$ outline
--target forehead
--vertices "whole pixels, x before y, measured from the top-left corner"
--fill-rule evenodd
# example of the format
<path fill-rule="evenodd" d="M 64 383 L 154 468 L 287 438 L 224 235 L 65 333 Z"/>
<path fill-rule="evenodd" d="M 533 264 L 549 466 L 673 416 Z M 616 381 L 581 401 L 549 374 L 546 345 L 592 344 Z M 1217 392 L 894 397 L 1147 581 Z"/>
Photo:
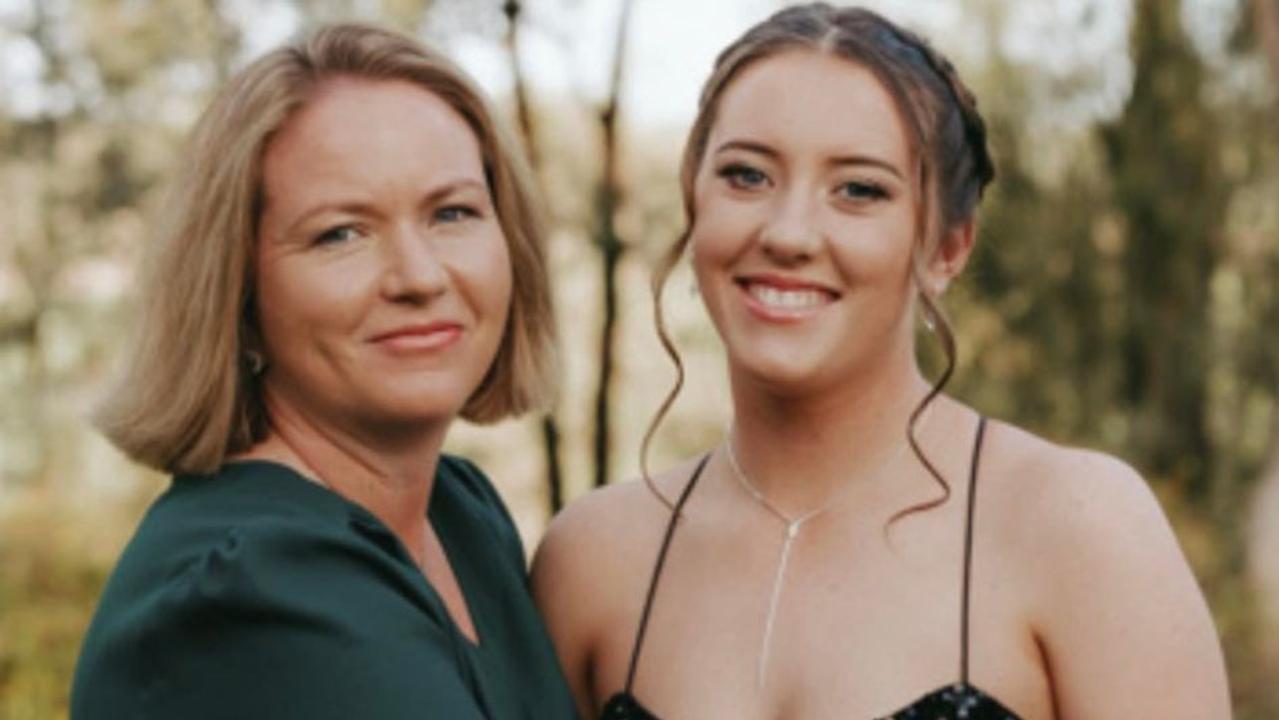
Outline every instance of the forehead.
<path fill-rule="evenodd" d="M 418 168 L 423 172 L 433 170 L 482 174 L 480 142 L 461 114 L 438 95 L 409 81 L 339 78 L 326 81 L 282 126 L 267 146 L 264 161 L 264 178 L 269 187 L 273 177 L 296 173 L 312 182 L 320 181 L 335 172 L 357 176 L 366 171 Z"/>
<path fill-rule="evenodd" d="M 800 49 L 759 60 L 746 67 L 723 91 L 711 137 L 710 148 L 730 139 L 746 136 L 785 149 L 830 153 L 871 152 L 904 168 L 910 155 L 906 131 L 893 97 L 873 72 L 865 66 L 851 60 L 811 50 Z"/>

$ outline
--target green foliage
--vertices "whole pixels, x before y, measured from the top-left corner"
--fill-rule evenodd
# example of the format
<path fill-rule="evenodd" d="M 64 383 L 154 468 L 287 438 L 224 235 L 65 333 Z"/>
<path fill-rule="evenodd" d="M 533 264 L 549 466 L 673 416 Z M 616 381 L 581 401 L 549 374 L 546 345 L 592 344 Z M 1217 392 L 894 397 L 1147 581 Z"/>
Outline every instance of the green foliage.
<path fill-rule="evenodd" d="M 1137 23 L 1133 41 L 1137 75 L 1132 95 L 1121 118 L 1101 131 L 1114 187 L 1114 202 L 1128 220 L 1129 233 L 1124 258 L 1127 332 L 1120 342 L 1124 380 L 1122 401 L 1133 409 L 1137 424 L 1132 438 L 1136 451 L 1148 459 L 1151 471 L 1186 478 L 1189 489 L 1199 497 L 1207 496 L 1212 449 L 1206 426 L 1206 396 L 1207 342 L 1211 329 L 1209 283 L 1220 258 L 1220 232 L 1228 190 L 1218 169 L 1220 154 L 1213 114 L 1199 101 L 1205 80 L 1203 66 L 1182 32 L 1176 7 L 1145 0 L 1137 4 Z"/>
<path fill-rule="evenodd" d="M 0 720 L 41 720 L 66 716 L 69 684 L 78 650 L 99 592 L 146 497 L 138 494 L 104 512 L 102 508 L 81 503 L 64 493 L 33 492 L 8 505 L 0 516 L 0 609 L 0 696 Z"/>

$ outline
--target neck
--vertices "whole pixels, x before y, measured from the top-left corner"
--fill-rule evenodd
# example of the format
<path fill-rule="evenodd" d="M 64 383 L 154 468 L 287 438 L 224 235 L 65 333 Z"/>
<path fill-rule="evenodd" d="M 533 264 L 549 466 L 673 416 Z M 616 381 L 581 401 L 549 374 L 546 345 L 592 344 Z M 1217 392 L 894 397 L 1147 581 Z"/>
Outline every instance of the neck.
<path fill-rule="evenodd" d="M 867 488 L 908 465 L 907 430 L 911 414 L 931 388 L 913 361 L 886 363 L 871 372 L 863 372 L 823 388 L 800 394 L 780 394 L 733 373 L 732 382 L 735 416 L 732 440 L 737 458 L 749 481 L 778 508 L 795 515 L 817 508 L 842 491 L 861 492 L 857 485 Z"/>
<path fill-rule="evenodd" d="M 245 453 L 243 457 L 270 460 L 290 466 L 298 472 L 369 511 L 394 532 L 411 555 L 421 564 L 425 533 L 430 530 L 426 515 L 447 423 L 424 424 L 416 431 L 383 432 L 379 430 L 362 432 L 323 422 L 301 408 L 268 392 L 266 397 L 270 427 L 266 439 Z"/>

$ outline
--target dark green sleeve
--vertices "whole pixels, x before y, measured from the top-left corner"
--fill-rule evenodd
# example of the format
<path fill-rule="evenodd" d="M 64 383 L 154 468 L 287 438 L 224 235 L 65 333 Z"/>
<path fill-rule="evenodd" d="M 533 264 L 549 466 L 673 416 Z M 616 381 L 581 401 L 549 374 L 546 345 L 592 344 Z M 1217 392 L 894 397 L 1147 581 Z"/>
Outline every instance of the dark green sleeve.
<path fill-rule="evenodd" d="M 466 488 L 483 507 L 487 512 L 487 520 L 503 549 L 503 554 L 518 570 L 521 575 L 527 575 L 527 567 L 525 551 L 518 530 L 501 497 L 487 476 L 471 461 L 457 456 L 443 455 L 441 462 L 447 463 L 456 471 Z"/>
<path fill-rule="evenodd" d="M 73 702 L 73 718 L 298 718 L 481 718 L 453 643 L 410 587 L 411 578 L 374 547 L 309 527 L 242 525 L 227 530 L 222 540 L 194 558 L 153 595 L 142 598 L 132 613 L 117 614 L 118 622 L 133 625 L 113 637 L 128 638 L 135 652 L 118 655 L 132 660 L 127 679 L 112 676 L 111 668 L 98 668 L 97 685 L 78 689 Z M 94 697 L 97 686 L 109 690 Z"/>

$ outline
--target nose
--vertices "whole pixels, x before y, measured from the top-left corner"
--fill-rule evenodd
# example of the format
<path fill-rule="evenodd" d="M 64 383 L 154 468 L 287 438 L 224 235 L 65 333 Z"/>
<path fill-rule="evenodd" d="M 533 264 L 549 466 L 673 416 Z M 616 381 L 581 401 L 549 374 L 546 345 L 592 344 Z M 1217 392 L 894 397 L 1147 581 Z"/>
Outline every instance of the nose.
<path fill-rule="evenodd" d="M 760 232 L 760 242 L 762 250 L 775 261 L 782 264 L 793 264 L 811 259 L 819 250 L 822 240 L 812 194 L 797 185 L 780 196 Z"/>
<path fill-rule="evenodd" d="M 384 296 L 393 301 L 420 304 L 444 293 L 449 286 L 449 275 L 436 250 L 431 246 L 429 238 L 417 227 L 397 228 L 384 242 L 384 264 L 382 276 L 382 289 Z"/>

